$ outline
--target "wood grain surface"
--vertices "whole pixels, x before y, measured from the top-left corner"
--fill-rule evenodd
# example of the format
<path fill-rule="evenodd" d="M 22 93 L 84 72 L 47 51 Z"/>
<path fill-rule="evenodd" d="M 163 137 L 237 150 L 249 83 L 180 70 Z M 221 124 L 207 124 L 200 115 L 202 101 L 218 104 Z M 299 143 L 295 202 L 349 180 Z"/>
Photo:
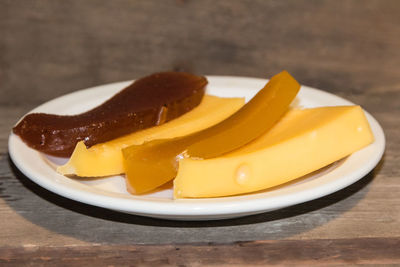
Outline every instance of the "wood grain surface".
<path fill-rule="evenodd" d="M 45 265 L 64 266 L 77 265 L 92 266 L 103 265 L 114 266 L 116 262 L 121 266 L 134 266 L 138 265 L 161 266 L 169 265 L 178 266 L 233 266 L 244 265 L 248 266 L 259 265 L 295 265 L 308 266 L 316 264 L 322 266 L 342 264 L 348 266 L 355 264 L 366 264 L 370 265 L 385 264 L 400 264 L 397 252 L 400 245 L 400 240 L 391 238 L 385 240 L 373 238 L 360 238 L 355 240 L 351 239 L 327 240 L 311 240 L 293 241 L 289 240 L 275 241 L 238 242 L 231 244 L 166 245 L 162 246 L 147 245 L 139 246 L 87 246 L 60 248 L 38 247 L 29 247 L 0 250 L 0 264 L 4 263 L 24 265 Z M 281 257 L 284 252 L 285 257 Z"/>
<path fill-rule="evenodd" d="M 17 265 L 86 266 L 170 265 L 193 266 L 216 265 L 363 265 L 400 265 L 400 131 L 400 2 L 396 0 L 362 0 L 330 1 L 297 0 L 265 1 L 259 0 L 215 1 L 207 0 L 95 1 L 5 0 L 0 3 L 0 266 Z M 8 156 L 7 140 L 11 128 L 21 116 L 39 104 L 64 94 L 99 84 L 134 79 L 153 72 L 165 70 L 180 70 L 209 75 L 231 75 L 267 78 L 285 68 L 303 84 L 337 94 L 359 104 L 373 115 L 383 127 L 387 143 L 384 157 L 374 170 L 358 182 L 338 192 L 316 200 L 272 212 L 231 220 L 200 222 L 181 222 L 160 220 L 119 213 L 76 202 L 56 195 L 34 184 L 15 167 Z"/>

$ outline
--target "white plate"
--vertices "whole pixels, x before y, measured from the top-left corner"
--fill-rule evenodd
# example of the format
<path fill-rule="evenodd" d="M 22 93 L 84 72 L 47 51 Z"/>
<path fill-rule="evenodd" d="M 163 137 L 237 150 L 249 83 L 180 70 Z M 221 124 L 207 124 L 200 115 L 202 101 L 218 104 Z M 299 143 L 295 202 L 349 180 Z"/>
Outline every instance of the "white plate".
<path fill-rule="evenodd" d="M 273 190 L 238 196 L 219 198 L 172 200 L 172 189 L 163 190 L 156 193 L 140 196 L 134 196 L 127 193 L 122 175 L 95 180 L 82 181 L 68 178 L 59 174 L 55 170 L 55 164 L 59 164 L 66 159 L 48 157 L 28 147 L 15 134 L 10 134 L 9 141 L 9 153 L 16 166 L 30 179 L 39 185 L 59 195 L 81 202 L 121 212 L 159 218 L 182 220 L 207 220 L 231 218 L 270 211 L 315 199 L 330 194 L 350 185 L 363 177 L 373 169 L 382 157 L 385 145 L 384 134 L 379 124 L 370 114 L 366 113 L 368 119 L 375 137 L 375 142 L 343 160 L 308 176 L 295 183 Z M 72 114 L 84 111 L 99 104 L 131 82 L 122 82 L 92 88 L 75 92 L 55 99 L 44 104 L 31 111 L 64 114 Z M 250 78 L 210 76 L 209 80 L 208 93 L 225 97 L 244 96 L 248 101 L 268 80 Z M 306 107 L 352 105 L 353 103 L 334 95 L 312 88 L 303 86 L 294 104 Z"/>

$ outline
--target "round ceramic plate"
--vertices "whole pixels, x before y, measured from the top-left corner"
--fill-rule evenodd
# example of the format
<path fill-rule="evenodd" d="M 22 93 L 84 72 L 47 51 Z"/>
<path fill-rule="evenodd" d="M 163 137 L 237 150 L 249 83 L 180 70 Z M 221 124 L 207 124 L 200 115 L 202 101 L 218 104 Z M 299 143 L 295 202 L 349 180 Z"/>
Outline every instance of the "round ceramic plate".
<path fill-rule="evenodd" d="M 81 180 L 68 178 L 55 172 L 56 165 L 64 163 L 66 159 L 50 157 L 36 151 L 26 146 L 19 137 L 11 133 L 9 139 L 9 153 L 16 166 L 30 179 L 39 185 L 55 193 L 70 199 L 104 208 L 132 214 L 160 218 L 180 220 L 209 220 L 231 218 L 270 211 L 319 198 L 344 188 L 362 178 L 376 166 L 383 154 L 385 145 L 384 133 L 376 120 L 366 112 L 367 117 L 375 137 L 375 142 L 344 159 L 285 186 L 251 194 L 230 197 L 199 199 L 188 199 L 172 200 L 172 189 L 166 188 L 151 194 L 138 196 L 130 195 L 126 190 L 123 176 L 116 176 L 98 179 Z M 101 103 L 131 82 L 122 82 L 95 87 L 79 91 L 57 98 L 42 105 L 31 111 L 61 114 L 76 114 L 89 109 Z M 210 76 L 207 93 L 225 97 L 245 97 L 247 101 L 260 89 L 264 86 L 267 80 L 237 77 Z M 334 95 L 312 88 L 303 85 L 293 105 L 305 107 L 352 105 L 353 103 Z"/>

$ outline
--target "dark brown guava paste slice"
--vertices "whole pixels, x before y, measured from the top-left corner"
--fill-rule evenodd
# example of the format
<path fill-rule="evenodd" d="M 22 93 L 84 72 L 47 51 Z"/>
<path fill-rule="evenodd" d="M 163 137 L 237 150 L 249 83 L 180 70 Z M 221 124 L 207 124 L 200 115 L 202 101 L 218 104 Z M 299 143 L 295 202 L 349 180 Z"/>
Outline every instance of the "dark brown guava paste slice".
<path fill-rule="evenodd" d="M 77 115 L 65 116 L 41 113 L 33 113 L 26 116 L 13 128 L 13 132 L 19 136 L 30 147 L 50 155 L 66 157 L 71 155 L 77 143 L 82 140 L 89 147 L 96 144 L 108 141 L 132 132 L 158 125 L 173 119 L 191 110 L 199 104 L 204 94 L 207 81 L 205 77 L 179 72 L 161 72 L 137 80 L 130 85 L 96 108 Z"/>

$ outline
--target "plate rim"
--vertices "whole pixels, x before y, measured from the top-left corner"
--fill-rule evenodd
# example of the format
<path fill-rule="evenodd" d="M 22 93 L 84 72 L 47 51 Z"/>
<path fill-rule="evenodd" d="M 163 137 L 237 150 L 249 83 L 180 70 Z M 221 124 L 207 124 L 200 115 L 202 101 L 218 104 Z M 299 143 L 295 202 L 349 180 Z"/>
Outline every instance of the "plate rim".
<path fill-rule="evenodd" d="M 371 171 L 378 164 L 384 153 L 385 147 L 385 136 L 382 128 L 377 121 L 371 114 L 364 110 L 366 116 L 374 133 L 375 139 L 374 143 L 379 142 L 376 153 L 368 162 L 368 166 L 358 169 L 345 179 L 339 179 L 315 188 L 298 192 L 294 194 L 263 197 L 253 198 L 263 193 L 257 193 L 219 198 L 166 200 L 158 199 L 151 200 L 136 196 L 128 195 L 122 198 L 116 198 L 110 194 L 100 195 L 90 190 L 81 191 L 75 187 L 59 188 L 60 184 L 45 177 L 23 164 L 16 150 L 16 142 L 21 141 L 18 137 L 11 132 L 8 141 L 8 149 L 10 157 L 18 169 L 28 178 L 40 186 L 52 192 L 67 198 L 83 203 L 121 212 L 159 218 L 181 220 L 200 220 L 232 218 L 275 210 L 316 199 L 338 191 L 358 181 Z M 52 99 L 36 107 L 21 117 L 41 109 L 47 105 L 56 103 L 67 97 L 75 97 L 83 92 L 96 91 L 106 88 L 115 88 L 114 92 L 120 90 L 132 81 L 119 82 L 106 84 L 75 91 Z M 220 76 L 208 75 L 209 85 L 218 87 L 218 83 L 226 80 L 244 83 L 264 84 L 269 80 L 257 78 L 234 76 Z M 319 94 L 336 99 L 344 104 L 356 105 L 353 102 L 326 91 L 302 85 L 301 90 L 311 94 Z M 26 148 L 40 157 L 42 153 L 35 151 L 23 144 Z M 90 188 L 90 186 L 74 181 L 80 185 Z M 214 205 L 214 209 L 210 209 L 210 205 Z M 354 153 L 355 154 L 361 152 L 366 148 Z M 63 176 L 55 172 L 56 176 Z M 285 198 L 284 202 L 280 201 Z"/>

